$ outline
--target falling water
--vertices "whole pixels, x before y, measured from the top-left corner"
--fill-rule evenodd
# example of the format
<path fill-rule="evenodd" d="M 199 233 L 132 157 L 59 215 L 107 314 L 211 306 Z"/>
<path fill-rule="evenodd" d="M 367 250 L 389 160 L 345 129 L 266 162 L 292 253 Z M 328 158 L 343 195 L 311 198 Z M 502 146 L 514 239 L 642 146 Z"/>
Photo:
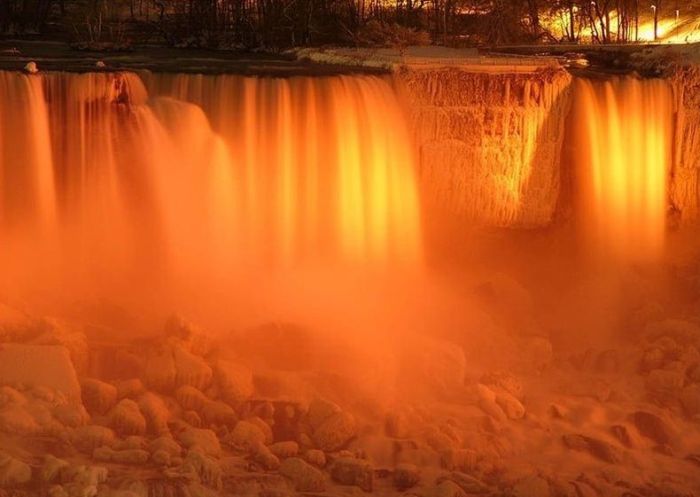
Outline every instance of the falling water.
<path fill-rule="evenodd" d="M 585 228 L 586 238 L 593 244 L 594 250 L 609 258 L 642 261 L 658 257 L 663 249 L 667 203 L 667 187 L 671 158 L 673 99 L 670 84 L 661 80 L 642 80 L 635 78 L 617 78 L 607 81 L 577 80 L 574 95 L 573 125 L 576 147 L 575 165 L 580 191 L 579 208 Z"/>
<path fill-rule="evenodd" d="M 402 113 L 388 81 L 368 76 L 281 79 L 216 76 L 46 73 L 35 76 L 0 71 L 0 263 L 5 271 L 7 287 L 49 280 L 92 288 L 119 287 L 128 292 L 150 280 L 163 281 L 172 275 L 203 285 L 210 278 L 221 279 L 255 267 L 268 271 L 314 264 L 349 267 L 381 267 L 391 264 L 417 265 L 421 255 L 419 212 L 411 147 Z"/>

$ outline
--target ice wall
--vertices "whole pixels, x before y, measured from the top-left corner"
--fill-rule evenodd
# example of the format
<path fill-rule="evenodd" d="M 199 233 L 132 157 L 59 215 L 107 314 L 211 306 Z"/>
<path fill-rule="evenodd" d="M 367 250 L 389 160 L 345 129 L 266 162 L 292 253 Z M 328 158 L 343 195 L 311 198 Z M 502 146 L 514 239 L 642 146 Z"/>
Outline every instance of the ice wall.
<path fill-rule="evenodd" d="M 397 82 L 408 104 L 411 125 L 420 159 L 420 179 L 424 201 L 482 225 L 502 227 L 535 227 L 547 225 L 552 221 L 558 202 L 560 187 L 560 163 L 565 121 L 569 108 L 571 75 L 562 69 L 548 67 L 514 71 L 486 71 L 459 67 L 439 68 L 410 67 L 397 72 Z"/>

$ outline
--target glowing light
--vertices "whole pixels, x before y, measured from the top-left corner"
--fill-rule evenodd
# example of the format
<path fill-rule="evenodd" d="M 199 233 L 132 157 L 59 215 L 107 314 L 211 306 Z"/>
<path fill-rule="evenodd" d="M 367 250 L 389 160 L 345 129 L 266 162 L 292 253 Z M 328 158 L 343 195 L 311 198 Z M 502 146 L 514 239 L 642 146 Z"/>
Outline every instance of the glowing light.
<path fill-rule="evenodd" d="M 216 279 L 230 286 L 242 271 L 276 271 L 309 266 L 378 268 L 403 263 L 420 268 L 421 248 L 419 209 L 413 154 L 404 117 L 389 82 L 369 76 L 282 79 L 229 76 L 144 76 L 148 86 L 136 75 L 47 73 L 37 76 L 0 72 L 0 270 L 5 277 L 2 285 L 16 283 L 5 270 L 12 267 L 30 285 L 37 267 L 34 261 L 46 262 L 45 274 L 70 282 L 61 288 L 79 287 L 89 290 L 120 286 L 125 294 L 135 294 L 134 279 L 173 280 L 195 284 Z M 38 227 L 52 235 L 37 237 Z M 15 234 L 18 225 L 27 233 Z"/>
<path fill-rule="evenodd" d="M 646 260 L 659 256 L 665 237 L 665 221 L 667 202 L 667 187 L 671 148 L 673 100 L 671 88 L 666 82 L 651 80 L 644 81 L 628 78 L 602 82 L 578 80 L 575 89 L 575 119 L 582 124 L 577 131 L 576 169 L 580 187 L 579 210 L 583 219 L 587 239 L 591 241 L 596 249 L 611 257 L 635 260 Z"/>

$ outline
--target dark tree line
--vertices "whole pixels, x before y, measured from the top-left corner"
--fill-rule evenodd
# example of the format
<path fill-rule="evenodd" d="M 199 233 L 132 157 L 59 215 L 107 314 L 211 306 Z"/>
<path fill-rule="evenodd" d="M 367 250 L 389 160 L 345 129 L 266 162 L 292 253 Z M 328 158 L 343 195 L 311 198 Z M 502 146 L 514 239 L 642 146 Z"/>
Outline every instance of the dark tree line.
<path fill-rule="evenodd" d="M 0 28 L 5 35 L 19 35 L 50 31 L 75 41 L 132 43 L 153 42 L 179 46 L 201 46 L 227 48 L 247 48 L 256 47 L 279 48 L 294 46 L 331 44 L 368 45 L 392 45 L 430 43 L 454 45 L 503 44 L 533 42 L 565 42 L 621 43 L 637 41 L 639 34 L 640 18 L 652 16 L 646 0 L 309 0 L 0 0 Z M 654 26 L 670 2 L 678 0 L 652 0 Z"/>

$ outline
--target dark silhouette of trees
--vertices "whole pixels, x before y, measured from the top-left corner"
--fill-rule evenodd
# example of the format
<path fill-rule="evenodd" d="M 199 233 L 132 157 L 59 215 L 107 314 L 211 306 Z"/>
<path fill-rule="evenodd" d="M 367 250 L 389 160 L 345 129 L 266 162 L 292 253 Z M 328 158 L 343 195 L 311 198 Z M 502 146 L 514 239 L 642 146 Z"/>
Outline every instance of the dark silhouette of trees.
<path fill-rule="evenodd" d="M 443 45 L 508 44 L 542 42 L 563 42 L 624 43 L 638 41 L 641 16 L 653 21 L 655 34 L 666 3 L 659 0 L 640 6 L 640 0 L 0 0 L 0 30 L 7 35 L 35 34 L 47 30 L 73 40 L 95 44 L 152 42 L 184 47 L 241 48 L 282 48 L 296 46 L 333 44 L 391 46 L 430 42 Z"/>

